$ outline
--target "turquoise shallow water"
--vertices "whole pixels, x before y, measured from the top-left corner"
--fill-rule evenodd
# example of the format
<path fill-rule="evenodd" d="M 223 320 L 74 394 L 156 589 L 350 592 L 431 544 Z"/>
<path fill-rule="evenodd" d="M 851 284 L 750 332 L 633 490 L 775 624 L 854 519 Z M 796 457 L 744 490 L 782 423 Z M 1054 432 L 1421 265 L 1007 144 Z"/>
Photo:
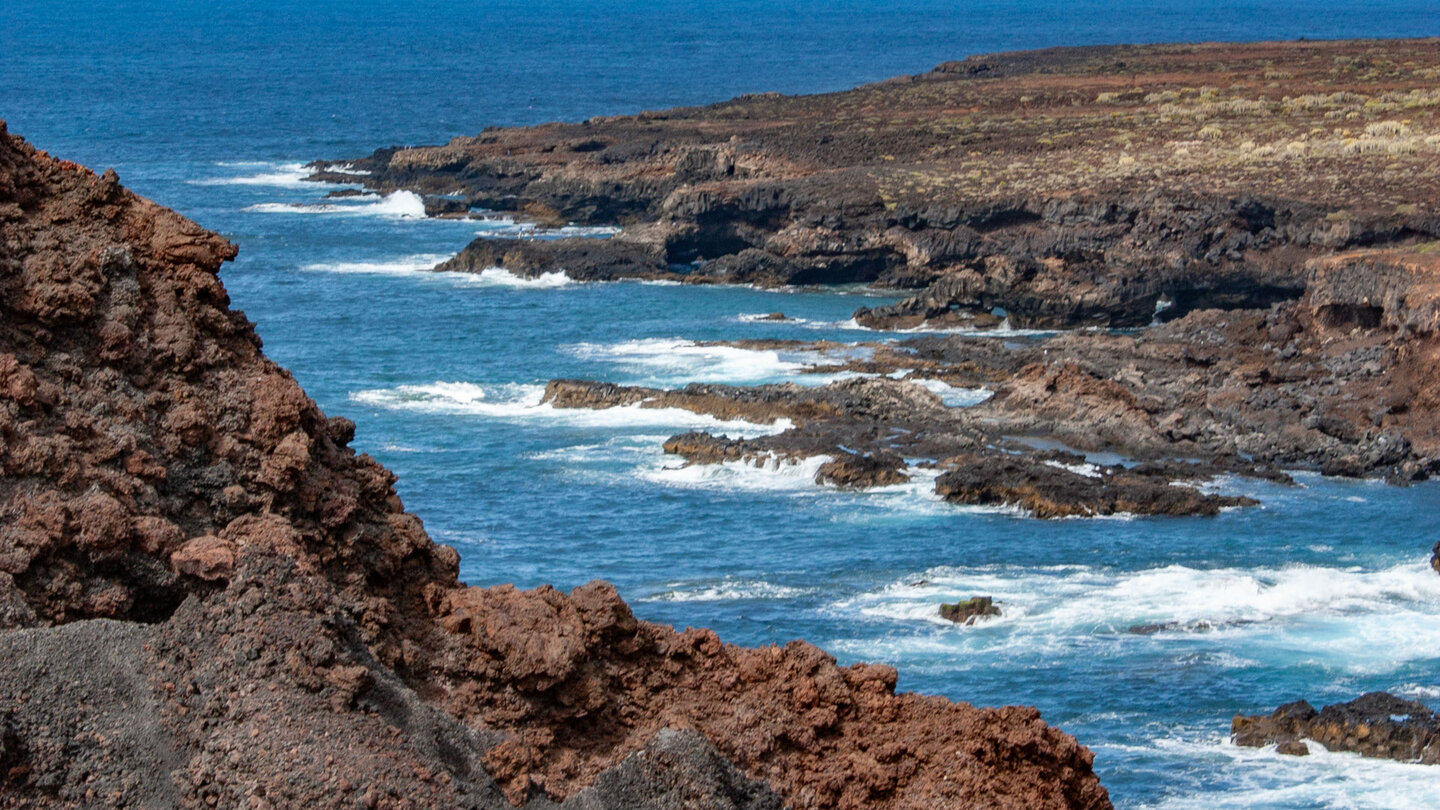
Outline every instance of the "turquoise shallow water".
<path fill-rule="evenodd" d="M 1297 760 L 1226 744 L 1229 717 L 1304 696 L 1318 703 L 1383 688 L 1431 701 L 1440 699 L 1440 581 L 1424 563 L 1435 533 L 1440 486 L 1395 487 L 1303 477 L 1298 488 L 1225 480 L 1216 486 L 1261 497 L 1265 505 L 1209 519 L 1042 521 L 936 503 L 923 483 L 858 495 L 816 488 L 807 469 L 674 468 L 657 450 L 664 437 L 694 426 L 747 434 L 768 428 L 663 412 L 562 413 L 536 406 L 544 381 L 566 375 L 656 385 L 793 379 L 806 357 L 698 347 L 695 340 L 760 337 L 875 339 L 845 324 L 863 293 L 542 282 L 421 272 L 474 237 L 480 224 L 417 220 L 411 199 L 319 202 L 324 190 L 298 180 L 302 160 L 360 154 L 390 142 L 434 142 L 490 124 L 525 123 L 712 100 L 748 90 L 829 90 L 984 50 L 1096 41 L 1440 33 L 1434 4 L 1204 4 L 914 3 L 901 13 L 872 2 L 689 5 L 665 10 L 657 3 L 423 3 L 354 12 L 337 3 L 225 5 L 73 4 L 61 15 L 37 3 L 10 1 L 0 8 L 0 118 L 47 150 L 100 167 L 116 165 L 126 183 L 236 240 L 242 255 L 223 275 L 235 303 L 255 320 L 269 352 L 327 409 L 358 421 L 357 445 L 401 474 L 401 495 L 437 539 L 459 547 L 467 582 L 572 587 L 597 576 L 612 580 L 644 619 L 716 628 L 726 640 L 752 645 L 804 637 L 845 660 L 882 660 L 899 667 L 902 687 L 985 704 L 1029 703 L 1092 747 L 1103 780 L 1122 807 L 1414 807 L 1440 804 L 1434 769 L 1325 754 Z M 1007 615 L 980 628 L 949 627 L 930 615 L 939 601 L 993 593 Z M 1187 629 L 1142 636 L 1125 632 L 1132 624 L 1178 622 Z M 743 316 L 782 310 L 798 322 L 758 323 Z"/>

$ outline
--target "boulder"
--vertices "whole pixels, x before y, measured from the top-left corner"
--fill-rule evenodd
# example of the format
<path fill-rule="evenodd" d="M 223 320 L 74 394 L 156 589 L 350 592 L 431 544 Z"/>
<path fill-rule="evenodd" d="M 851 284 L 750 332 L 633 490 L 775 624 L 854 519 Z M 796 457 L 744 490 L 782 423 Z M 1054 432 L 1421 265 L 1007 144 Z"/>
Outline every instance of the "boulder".
<path fill-rule="evenodd" d="M 989 596 L 976 596 L 957 603 L 941 603 L 938 615 L 952 622 L 968 626 L 975 624 L 977 620 L 1001 615 L 1000 609 L 993 604 L 993 598 Z"/>

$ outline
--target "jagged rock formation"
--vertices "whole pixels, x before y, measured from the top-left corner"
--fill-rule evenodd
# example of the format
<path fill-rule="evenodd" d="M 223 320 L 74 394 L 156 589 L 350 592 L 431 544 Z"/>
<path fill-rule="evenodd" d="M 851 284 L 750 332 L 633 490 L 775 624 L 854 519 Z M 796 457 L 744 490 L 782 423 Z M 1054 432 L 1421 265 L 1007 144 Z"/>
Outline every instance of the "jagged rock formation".
<path fill-rule="evenodd" d="M 878 375 L 819 387 L 691 385 L 671 392 L 578 381 L 553 382 L 546 398 L 557 407 L 676 407 L 763 423 L 789 418 L 795 426 L 776 435 L 742 439 L 692 433 L 670 438 L 664 449 L 694 463 L 827 456 L 880 474 L 833 477 L 848 486 L 888 485 L 912 474 L 900 457 L 928 459 L 941 470 L 935 491 L 959 503 L 1020 505 L 1039 517 L 1106 514 L 1212 514 L 1226 506 L 1254 503 L 1167 485 L 1229 472 L 1286 481 L 1280 468 L 1310 468 L 1335 476 L 1379 475 L 1399 484 L 1428 477 L 1440 469 L 1440 388 L 1440 336 L 1435 329 L 1440 280 L 1440 242 L 1398 248 L 1341 252 L 1307 262 L 1305 296 L 1262 310 L 1201 310 L 1132 335 L 1078 332 L 1031 340 L 944 336 L 849 348 L 838 362 L 827 343 L 740 342 L 737 346 L 813 352 L 820 358 L 813 370 Z M 916 380 L 993 390 L 993 396 L 973 407 L 949 408 Z M 1086 452 L 1119 454 L 1144 463 L 1086 465 Z"/>
<path fill-rule="evenodd" d="M 1309 751 L 1305 739 L 1320 743 L 1332 751 L 1352 751 L 1365 756 L 1440 765 L 1440 719 L 1424 704 L 1381 692 L 1372 692 L 1346 703 L 1328 705 L 1317 712 L 1308 702 L 1302 700 L 1279 707 L 1271 715 L 1235 716 L 1232 722 L 1232 737 L 1238 745 L 1258 747 L 1274 744 L 1280 753 L 1305 756 Z"/>
<path fill-rule="evenodd" d="M 1233 473 L 1287 482 L 1283 468 L 1309 468 L 1332 476 L 1382 476 L 1397 485 L 1426 478 L 1440 470 L 1440 334 L 1436 330 L 1440 293 L 1440 242 L 1379 250 L 1344 251 L 1307 262 L 1305 296 L 1261 310 L 1202 310 L 1134 334 L 1075 332 L 1034 339 L 947 336 L 847 347 L 842 359 L 826 355 L 832 344 L 761 341 L 734 345 L 815 353 L 820 359 L 812 370 L 877 375 L 818 387 L 693 385 L 673 391 L 627 388 L 606 383 L 557 381 L 546 396 L 559 407 L 673 407 L 767 423 L 784 418 L 796 424 L 777 435 L 743 439 L 692 433 L 670 438 L 664 449 L 695 463 L 827 455 L 887 471 L 887 476 L 853 481 L 860 486 L 891 483 L 913 473 L 899 457 L 927 459 L 941 470 L 935 491 L 959 503 L 1020 505 L 1039 517 L 1106 514 L 1213 514 L 1223 507 L 1254 503 L 1245 498 L 1223 498 L 1168 484 Z M 916 381 L 993 390 L 989 399 L 969 407 L 949 408 Z M 1083 452 L 1127 456 L 1129 464 L 1087 465 Z"/>
<path fill-rule="evenodd" d="M 1264 308 L 1304 293 L 1307 260 L 1333 251 L 1399 245 L 1440 237 L 1433 201 L 1440 195 L 1439 49 L 1434 39 L 1062 48 L 976 57 L 845 92 L 811 96 L 752 95 L 715 105 L 526 128 L 494 129 L 440 146 L 384 149 L 354 162 L 370 188 L 438 195 L 460 190 L 461 206 L 495 209 L 543 223 L 621 224 L 626 230 L 608 241 L 565 239 L 518 244 L 481 238 L 442 268 L 479 271 L 496 265 L 524 275 L 563 270 L 576 278 L 669 277 L 699 283 L 802 284 L 860 282 L 920 291 L 899 303 L 857 311 L 861 324 L 886 329 L 921 324 L 995 326 L 1003 313 L 1013 327 L 1140 326 L 1203 309 Z M 321 161 L 316 179 L 355 182 Z"/>
<path fill-rule="evenodd" d="M 894 304 L 862 309 L 854 317 L 866 327 L 1135 327 L 1137 334 L 1077 330 L 1047 340 L 939 338 L 905 340 L 818 370 L 886 374 L 994 390 L 989 401 L 958 413 L 911 385 L 848 381 L 820 389 L 694 387 L 669 393 L 563 381 L 549 395 L 556 407 L 670 406 L 759 421 L 789 418 L 796 426 L 776 436 L 744 439 L 686 434 L 665 448 L 694 462 L 831 456 L 834 466 L 819 479 L 848 488 L 891 484 L 910 476 L 902 455 L 939 467 L 938 493 L 961 503 L 1022 505 L 1035 515 L 1206 514 L 1248 501 L 1166 486 L 1225 472 L 1284 479 L 1280 466 L 1408 483 L 1440 470 L 1435 385 L 1440 285 L 1440 171 L 1440 50 L 1435 39 L 1075 48 L 975 57 L 917 75 L 817 97 L 747 96 L 717 105 L 527 128 L 494 129 L 441 146 L 387 149 L 355 162 L 372 189 L 461 193 L 462 205 L 507 211 L 545 223 L 622 224 L 613 239 L 477 240 L 440 269 L 478 271 L 497 265 L 526 276 L 561 270 L 580 279 L 671 278 L 696 283 L 810 284 L 861 281 L 915 292 Z M 1118 453 L 1145 464 L 1085 466 L 1079 452 Z M 321 161 L 314 179 L 353 182 Z M 867 403 L 883 390 L 891 398 L 880 408 Z"/>
<path fill-rule="evenodd" d="M 539 808 L 718 807 L 1107 807 L 1087 750 L 1025 708 L 982 709 L 894 691 L 895 670 L 882 666 L 837 667 L 833 659 L 803 642 L 758 649 L 730 647 L 705 630 L 676 631 L 637 621 L 611 586 L 595 582 L 571 592 L 460 587 L 454 550 L 434 544 L 395 494 L 391 473 L 347 447 L 355 425 L 323 415 L 288 374 L 263 357 L 252 326 L 229 303 L 215 271 L 236 249 L 178 215 L 125 191 L 116 179 L 38 153 L 0 129 L 0 661 L 0 806 L 502 807 L 525 802 Z"/>
<path fill-rule="evenodd" d="M 1216 515 L 1223 507 L 1255 504 L 1248 498 L 1203 493 L 1192 486 L 1171 486 L 1176 481 L 1194 482 L 1228 470 L 1262 474 L 1258 465 L 1232 458 L 1223 464 L 1157 463 L 1131 467 L 1087 465 L 1083 456 L 1059 450 L 1040 452 L 1005 437 L 1009 424 L 984 408 L 948 409 L 937 395 L 914 382 L 881 377 L 849 379 L 821 387 L 805 387 L 792 383 L 747 387 L 695 383 L 672 391 L 575 380 L 554 380 L 548 385 L 544 400 L 555 407 L 602 408 L 630 406 L 685 409 L 722 418 L 773 424 L 784 419 L 794 426 L 774 435 L 740 439 L 694 431 L 668 438 L 662 449 L 695 465 L 739 460 L 750 464 L 793 463 L 803 458 L 826 457 L 814 476 L 817 482 L 851 490 L 905 483 L 913 473 L 904 458 L 930 458 L 939 471 L 934 490 L 948 500 L 967 504 L 1020 506 L 1037 518 L 1119 514 Z"/>

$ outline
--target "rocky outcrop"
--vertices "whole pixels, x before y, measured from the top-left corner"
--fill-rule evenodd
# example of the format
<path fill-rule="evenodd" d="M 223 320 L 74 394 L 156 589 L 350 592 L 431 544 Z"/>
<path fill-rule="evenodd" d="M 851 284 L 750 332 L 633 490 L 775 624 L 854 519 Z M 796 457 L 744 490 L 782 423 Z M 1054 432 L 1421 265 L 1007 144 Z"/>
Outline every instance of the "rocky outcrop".
<path fill-rule="evenodd" d="M 940 469 L 936 492 L 959 503 L 1020 506 L 1036 516 L 1059 517 L 1128 512 L 1142 514 L 1207 514 L 1252 501 L 1168 485 L 1230 473 L 1288 482 L 1282 468 L 1311 468 L 1331 476 L 1380 476 L 1400 485 L 1440 471 L 1440 388 L 1440 338 L 1433 328 L 1440 255 L 1429 243 L 1401 249 L 1343 252 L 1309 263 L 1306 295 L 1262 310 L 1201 310 L 1134 334 L 1091 332 L 1000 339 L 953 335 L 847 346 L 797 341 L 740 341 L 734 347 L 809 353 L 817 358 L 811 371 L 865 375 L 824 386 L 770 385 L 747 388 L 698 384 L 668 392 L 592 382 L 556 382 L 549 397 L 556 406 L 608 407 L 623 404 L 670 407 L 770 424 L 789 418 L 795 425 L 775 435 L 741 438 L 688 435 L 672 438 L 665 449 L 694 462 L 830 456 L 837 468 L 893 470 L 897 475 L 828 474 L 821 477 L 847 487 L 894 484 L 909 468 L 898 456 Z M 994 395 L 971 407 L 948 407 L 925 387 L 938 380 L 960 388 L 987 388 Z M 1105 465 L 1089 466 L 1084 454 L 1103 454 Z"/>
<path fill-rule="evenodd" d="M 1002 423 L 993 410 L 946 408 L 935 394 L 910 381 L 882 377 L 849 379 L 816 388 L 784 384 L 748 388 L 695 384 L 670 391 L 573 380 L 552 381 L 544 399 L 556 407 L 602 408 L 623 406 L 676 407 L 722 418 L 772 423 L 785 419 L 793 424 L 777 434 L 735 438 L 694 431 L 669 438 L 662 448 L 695 464 L 741 461 L 761 465 L 824 456 L 815 482 L 849 490 L 905 483 L 912 474 L 904 457 L 936 459 L 927 465 L 939 469 L 935 493 L 954 503 L 1019 507 L 1038 518 L 1108 515 L 1120 513 L 1155 515 L 1216 515 L 1223 507 L 1255 504 L 1252 499 L 1203 493 L 1192 486 L 1173 486 L 1234 470 L 1265 476 L 1265 471 L 1243 464 L 1231 467 L 1181 462 L 1096 466 L 1077 454 L 1050 450 L 1041 452 L 1004 435 L 1015 423 Z M 1106 412 L 1083 400 L 1072 403 L 1071 428 L 1103 443 L 1113 435 L 1095 428 Z M 1113 401 L 1124 387 L 1090 379 Z M 1113 439 L 1122 446 L 1127 436 L 1124 422 L 1114 428 Z M 1033 370 L 1026 365 L 1019 378 L 1028 380 Z M 1034 403 L 1022 413 L 1034 415 Z"/>
<path fill-rule="evenodd" d="M 575 280 L 590 281 L 624 278 L 666 279 L 679 277 L 670 271 L 662 253 L 655 246 L 619 238 L 604 239 L 571 237 L 554 239 L 520 239 L 478 238 L 453 258 L 436 266 L 437 271 L 479 272 L 498 267 L 521 277 L 531 278 L 550 273 L 562 272 Z"/>
<path fill-rule="evenodd" d="M 949 460 L 950 469 L 936 480 L 936 492 L 950 502 L 975 505 L 1018 506 L 1040 518 L 1081 517 L 1119 514 L 1156 515 L 1215 515 L 1224 507 L 1256 504 L 1251 498 L 1205 494 L 1192 487 L 1174 486 L 1167 475 L 1147 475 L 1118 465 L 1077 472 L 1085 465 L 1066 464 L 1021 457 L 969 456 Z"/>
<path fill-rule="evenodd" d="M 1351 751 L 1366 756 L 1418 762 L 1425 764 L 1440 764 L 1440 718 L 1424 704 L 1381 692 L 1372 692 L 1346 703 L 1328 705 L 1319 711 L 1303 700 L 1281 706 L 1270 715 L 1236 716 L 1232 723 L 1232 736 L 1237 745 L 1255 747 L 1275 744 L 1280 753 L 1303 755 L 1310 753 L 1304 740 L 1313 740 L 1331 751 Z"/>
<path fill-rule="evenodd" d="M 611 240 L 477 241 L 445 268 L 475 271 L 497 266 L 528 275 L 562 269 L 580 278 L 640 277 L 768 285 L 860 282 L 912 292 L 898 302 L 857 310 L 857 322 L 874 329 L 937 327 L 998 331 L 996 342 L 953 337 L 871 346 L 842 365 L 854 373 L 912 375 L 996 392 L 964 415 L 901 406 L 884 415 L 861 414 L 829 394 L 780 391 L 644 394 L 644 400 L 755 420 L 793 419 L 797 429 L 723 452 L 798 457 L 899 451 L 943 465 L 957 456 L 1028 451 L 1016 436 L 1163 464 L 1191 479 L 1175 461 L 1199 458 L 1208 469 L 1276 477 L 1280 465 L 1407 483 L 1440 470 L 1437 319 L 1440 171 L 1440 98 L 1432 85 L 1440 60 L 1433 39 L 1056 49 L 969 59 L 920 75 L 820 96 L 748 96 L 717 105 L 537 127 L 491 130 L 441 146 L 383 150 L 355 163 L 375 190 L 454 191 L 470 206 L 531 213 L 540 220 L 624 225 Z M 1031 465 L 1009 471 L 1014 486 L 954 486 L 957 499 L 1028 501 L 1042 512 L 1084 514 L 1150 495 L 1132 472 L 1082 481 Z M 1180 493 L 1150 511 L 1213 511 L 1215 501 Z M 1003 328 L 1106 327 L 1030 341 Z M 838 469 L 827 478 L 848 486 L 889 480 Z M 352 180 L 320 163 L 315 178 Z"/>
<path fill-rule="evenodd" d="M 957 603 L 941 603 L 939 610 L 940 617 L 952 622 L 968 626 L 975 624 L 978 620 L 1001 615 L 1001 610 L 993 604 L 993 598 L 988 596 L 977 596 Z"/>
<path fill-rule="evenodd" d="M 624 225 L 625 236 L 580 249 L 569 245 L 503 248 L 477 240 L 456 268 L 544 264 L 586 279 L 669 274 L 692 281 L 775 285 L 861 282 L 919 292 L 895 304 L 858 310 L 856 320 L 875 329 L 931 326 L 1059 328 L 1081 326 L 1138 327 L 1205 309 L 1261 309 L 1302 296 L 1308 281 L 1306 261 L 1335 251 L 1402 246 L 1440 235 L 1432 204 L 1440 190 L 1440 125 L 1432 74 L 1440 67 L 1433 39 L 1052 49 L 1024 54 L 978 56 L 917 75 L 820 96 L 752 95 L 713 105 L 526 128 L 494 129 L 440 146 L 382 150 L 352 162 L 370 188 L 444 194 L 460 189 L 457 205 L 515 212 L 537 221 Z M 315 179 L 355 182 L 321 161 Z"/>
<path fill-rule="evenodd" d="M 636 620 L 611 586 L 596 582 L 572 591 L 463 588 L 454 550 L 434 544 L 395 494 L 391 473 L 348 448 L 355 425 L 323 414 L 288 374 L 263 357 L 251 324 L 231 309 L 216 271 L 235 249 L 217 236 L 123 189 L 112 171 L 102 176 L 39 153 L 0 128 L 0 655 L 0 803 L 8 807 L 100 805 L 382 807 L 746 807 L 1108 807 L 1085 749 L 1023 708 L 983 709 L 894 691 L 895 670 L 880 666 L 845 666 L 805 643 L 751 650 L 726 645 L 706 630 L 674 631 Z"/>

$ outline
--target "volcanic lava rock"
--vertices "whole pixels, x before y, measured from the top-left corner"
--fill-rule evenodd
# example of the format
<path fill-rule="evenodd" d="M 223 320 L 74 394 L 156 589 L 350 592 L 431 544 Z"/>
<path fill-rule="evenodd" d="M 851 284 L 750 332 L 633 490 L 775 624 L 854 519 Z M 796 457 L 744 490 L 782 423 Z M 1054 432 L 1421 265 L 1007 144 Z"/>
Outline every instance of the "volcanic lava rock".
<path fill-rule="evenodd" d="M 456 256 L 436 267 L 438 271 L 480 272 L 487 269 L 501 268 L 521 277 L 532 278 L 549 273 L 562 272 L 573 279 L 586 281 L 631 278 L 669 279 L 676 276 L 669 269 L 661 252 L 653 246 L 618 238 L 604 239 L 574 237 L 551 239 L 506 239 L 483 237 L 476 239 Z"/>
<path fill-rule="evenodd" d="M 969 456 L 948 460 L 949 471 L 937 478 L 936 492 L 950 502 L 994 506 L 1018 506 L 1040 518 L 1107 515 L 1122 513 L 1145 515 L 1216 515 L 1222 507 L 1254 504 L 1253 500 L 1241 497 L 1206 494 L 1191 487 L 1173 485 L 1165 478 L 1153 479 L 1118 466 L 1096 467 L 1093 473 L 1084 473 L 1038 459 L 1018 456 Z"/>
<path fill-rule="evenodd" d="M 1372 692 L 1348 702 L 1329 705 L 1318 711 L 1304 700 L 1283 705 L 1269 715 L 1244 716 L 1236 715 L 1232 722 L 1232 736 L 1236 744 L 1254 747 L 1277 744 L 1279 753 L 1309 753 L 1300 739 L 1314 740 L 1332 751 L 1352 751 L 1366 756 L 1419 762 L 1425 764 L 1440 764 L 1440 718 L 1424 704 L 1382 692 Z"/>
<path fill-rule="evenodd" d="M 762 285 L 864 283 L 916 293 L 894 305 L 860 308 L 855 319 L 872 328 L 909 328 L 923 323 L 984 328 L 1005 318 L 1013 328 L 1139 327 L 1206 309 L 1262 309 L 1301 297 L 1308 285 L 1306 260 L 1345 250 L 1396 247 L 1440 235 L 1440 221 L 1430 211 L 1440 185 L 1435 163 L 1434 72 L 1440 65 L 1432 40 L 1091 47 L 983 56 L 843 92 L 809 96 L 746 95 L 721 104 L 533 127 L 495 128 L 441 145 L 379 150 L 368 157 L 346 160 L 370 189 L 436 195 L 459 191 L 456 204 L 517 213 L 537 221 L 625 226 L 626 239 L 646 248 L 595 245 L 593 258 L 570 246 L 501 246 L 478 239 L 455 269 L 501 266 L 523 273 L 543 256 L 576 278 L 657 277 L 677 265 L 688 280 Z M 1386 301 L 1372 295 L 1372 303 L 1326 305 L 1327 323 L 1384 324 Z M 315 179 L 352 183 L 358 179 L 320 161 Z M 1336 66 L 1384 62 L 1395 70 L 1342 70 Z"/>
<path fill-rule="evenodd" d="M 908 340 L 843 364 L 856 373 L 900 373 L 987 386 L 996 394 L 964 418 L 928 417 L 883 425 L 945 442 L 871 440 L 863 452 L 885 449 L 937 460 L 994 446 L 1025 453 L 1006 437 L 1030 437 L 1153 463 L 1198 459 L 1222 472 L 1271 476 L 1289 466 L 1405 484 L 1440 472 L 1440 350 L 1440 222 L 1431 209 L 1440 192 L 1440 126 L 1432 102 L 1440 55 L 1430 39 L 1061 49 L 977 57 L 913 76 L 819 96 L 750 95 L 715 105 L 536 127 L 498 128 L 442 145 L 379 151 L 351 162 L 368 188 L 437 195 L 542 221 L 625 226 L 610 240 L 477 240 L 444 268 L 478 272 L 497 266 L 525 276 L 562 271 L 586 280 L 631 277 L 769 285 L 862 282 L 911 293 L 895 303 L 859 308 L 855 320 L 870 328 L 948 327 L 995 330 L 996 340 L 949 336 Z M 825 432 L 806 419 L 803 452 L 849 446 L 850 426 Z M 1121 326 L 1137 332 L 1077 331 L 1045 338 L 1014 330 Z M 1394 71 L 1337 69 L 1378 60 L 1399 66 Z M 321 161 L 317 179 L 356 182 Z M 1191 509 L 1173 499 L 1158 511 Z"/>
<path fill-rule="evenodd" d="M 232 309 L 216 271 L 236 250 L 223 239 L 121 187 L 113 171 L 100 175 L 36 151 L 0 127 L 0 567 L 0 803 L 7 807 L 168 806 L 332 807 L 657 807 L 1109 807 L 1087 750 L 1025 708 L 984 709 L 895 691 L 896 672 L 886 666 L 845 666 L 803 642 L 754 650 L 725 645 L 708 630 L 675 630 L 637 620 L 612 587 L 597 582 L 571 591 L 466 588 L 456 581 L 458 553 L 433 543 L 396 495 L 392 473 L 347 447 L 355 424 L 324 415 L 288 374 L 264 357 L 252 325 Z"/>
<path fill-rule="evenodd" d="M 844 489 L 861 489 L 905 483 L 910 478 L 902 471 L 906 466 L 902 458 L 893 452 L 880 452 L 866 455 L 842 451 L 839 456 L 825 463 L 818 469 L 815 478 L 817 483 L 828 484 Z"/>

